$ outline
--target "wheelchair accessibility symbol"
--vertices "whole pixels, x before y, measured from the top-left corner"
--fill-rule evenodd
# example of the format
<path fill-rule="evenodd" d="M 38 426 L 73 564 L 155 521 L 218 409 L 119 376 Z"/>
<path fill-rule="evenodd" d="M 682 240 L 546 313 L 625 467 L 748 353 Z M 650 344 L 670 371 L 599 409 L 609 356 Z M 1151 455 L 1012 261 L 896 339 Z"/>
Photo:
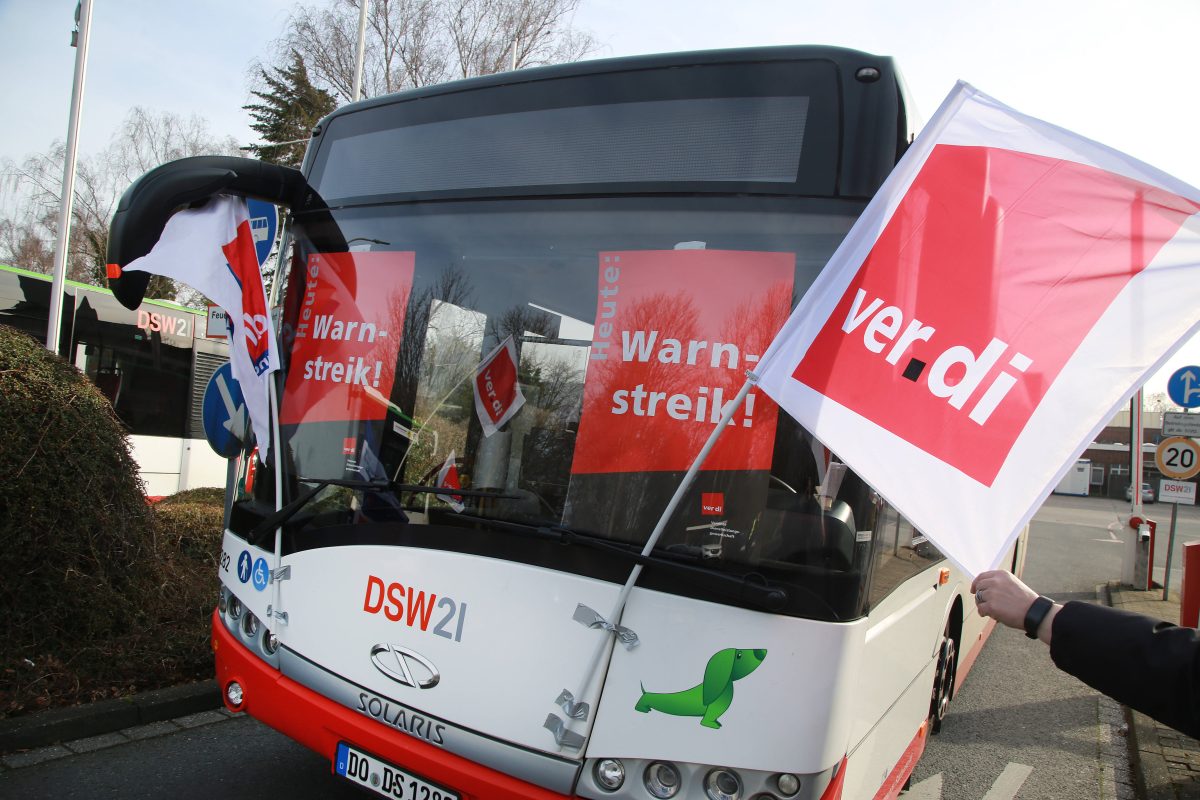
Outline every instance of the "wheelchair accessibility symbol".
<path fill-rule="evenodd" d="M 270 572 L 268 568 L 265 559 L 260 557 L 254 563 L 252 576 L 254 588 L 259 591 L 264 590 L 268 584 Z"/>

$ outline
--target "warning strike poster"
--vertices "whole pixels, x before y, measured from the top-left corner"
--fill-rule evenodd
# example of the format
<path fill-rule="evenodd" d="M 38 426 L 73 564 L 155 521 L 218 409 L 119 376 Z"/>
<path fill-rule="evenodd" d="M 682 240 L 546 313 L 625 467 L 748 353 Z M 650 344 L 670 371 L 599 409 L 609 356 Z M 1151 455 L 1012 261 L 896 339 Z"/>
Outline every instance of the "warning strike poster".
<path fill-rule="evenodd" d="M 357 420 L 383 420 L 387 413 L 386 399 L 390 396 L 413 276 L 414 260 L 412 252 L 317 254 L 310 256 L 306 274 L 305 292 L 297 320 L 281 418 L 281 424 Z"/>
<path fill-rule="evenodd" d="M 303 293 L 299 303 L 280 419 L 286 444 L 299 470 L 308 477 L 380 479 L 379 448 L 390 400 L 414 271 L 413 252 L 352 252 L 311 255 L 305 267 Z"/>
<path fill-rule="evenodd" d="M 567 515 L 570 523 L 632 541 L 643 540 L 728 405 L 790 312 L 795 264 L 793 253 L 696 250 L 601 252 L 599 259 L 596 315 L 568 496 Z M 676 521 L 701 533 L 686 538 L 701 543 L 712 540 L 712 527 L 725 528 L 724 539 L 743 540 L 764 497 L 771 463 L 778 407 L 764 395 L 753 390 L 720 437 Z"/>

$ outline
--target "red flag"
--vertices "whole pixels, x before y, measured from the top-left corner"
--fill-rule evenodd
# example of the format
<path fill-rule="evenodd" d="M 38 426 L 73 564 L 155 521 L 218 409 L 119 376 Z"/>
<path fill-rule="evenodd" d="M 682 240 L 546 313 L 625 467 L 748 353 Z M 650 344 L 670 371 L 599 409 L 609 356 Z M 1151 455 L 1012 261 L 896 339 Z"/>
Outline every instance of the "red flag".
<path fill-rule="evenodd" d="M 148 254 L 132 261 L 124 271 L 143 271 L 172 278 L 193 287 L 226 310 L 231 327 L 230 344 L 231 368 L 245 398 L 261 456 L 264 460 L 270 446 L 268 386 L 270 373 L 280 367 L 267 307 L 267 300 L 256 255 L 244 198 L 221 195 L 214 198 L 201 208 L 181 210 L 169 219 L 158 241 Z"/>
<path fill-rule="evenodd" d="M 1125 155 L 1018 112 L 961 83 L 908 151 L 769 348 L 758 368 L 760 386 L 883 495 L 956 562 L 974 574 L 994 566 L 1074 460 L 1135 391 L 1200 325 L 1200 191 Z"/>
<path fill-rule="evenodd" d="M 455 452 L 451 451 L 439 472 L 436 485 L 440 488 L 461 489 L 461 483 L 456 464 Z M 455 494 L 445 494 L 437 493 L 436 497 L 450 505 L 455 512 L 462 512 L 465 506 L 462 502 L 462 496 Z"/>
<path fill-rule="evenodd" d="M 517 413 L 525 402 L 518 379 L 518 360 L 513 338 L 511 334 L 485 358 L 476 368 L 473 386 L 476 410 L 485 436 L 491 436 Z"/>

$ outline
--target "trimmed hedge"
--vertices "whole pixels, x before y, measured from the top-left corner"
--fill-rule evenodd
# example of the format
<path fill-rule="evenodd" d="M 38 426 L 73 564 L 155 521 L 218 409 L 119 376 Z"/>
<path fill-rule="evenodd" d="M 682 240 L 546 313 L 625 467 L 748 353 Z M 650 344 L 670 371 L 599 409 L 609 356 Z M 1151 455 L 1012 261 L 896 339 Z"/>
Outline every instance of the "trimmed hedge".
<path fill-rule="evenodd" d="M 22 333 L 0 325 L 0 609 L 0 716 L 126 694 L 212 675 L 208 636 L 209 617 L 216 594 L 216 559 L 220 544 L 223 495 L 219 489 L 184 494 L 149 507 L 124 430 L 104 395 L 74 367 Z"/>

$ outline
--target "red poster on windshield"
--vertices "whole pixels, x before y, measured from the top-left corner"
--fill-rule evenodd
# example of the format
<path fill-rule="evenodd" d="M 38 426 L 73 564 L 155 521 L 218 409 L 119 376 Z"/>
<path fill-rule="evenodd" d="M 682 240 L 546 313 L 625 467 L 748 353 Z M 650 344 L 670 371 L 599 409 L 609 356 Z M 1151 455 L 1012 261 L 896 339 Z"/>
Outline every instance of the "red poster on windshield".
<path fill-rule="evenodd" d="M 305 273 L 305 289 L 297 321 L 280 420 L 282 424 L 355 420 L 385 420 L 414 272 L 414 254 L 410 252 L 352 253 L 311 255 Z"/>
<path fill-rule="evenodd" d="M 603 252 L 600 257 L 596 324 L 589 359 L 572 474 L 687 470 L 729 403 L 790 312 L 795 263 L 793 253 L 694 250 Z M 764 470 L 770 467 L 778 406 L 753 390 L 705 462 L 704 470 Z"/>

